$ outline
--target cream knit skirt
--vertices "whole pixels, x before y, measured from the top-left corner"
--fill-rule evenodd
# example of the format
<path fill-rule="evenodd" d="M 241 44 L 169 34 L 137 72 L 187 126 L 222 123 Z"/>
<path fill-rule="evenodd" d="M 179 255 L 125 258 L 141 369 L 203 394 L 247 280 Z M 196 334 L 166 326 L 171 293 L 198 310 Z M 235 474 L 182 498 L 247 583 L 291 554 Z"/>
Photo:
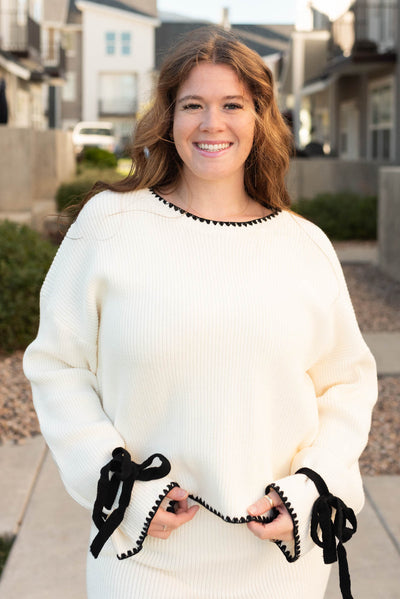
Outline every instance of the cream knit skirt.
<path fill-rule="evenodd" d="M 194 519 L 173 532 L 167 541 L 148 537 L 138 555 L 119 561 L 109 540 L 96 560 L 89 553 L 87 564 L 87 577 L 88 599 L 323 599 L 331 566 L 324 566 L 321 551 L 317 547 L 293 563 L 288 563 L 280 550 L 274 543 L 260 540 L 251 533 L 245 524 L 228 524 L 201 506 Z"/>

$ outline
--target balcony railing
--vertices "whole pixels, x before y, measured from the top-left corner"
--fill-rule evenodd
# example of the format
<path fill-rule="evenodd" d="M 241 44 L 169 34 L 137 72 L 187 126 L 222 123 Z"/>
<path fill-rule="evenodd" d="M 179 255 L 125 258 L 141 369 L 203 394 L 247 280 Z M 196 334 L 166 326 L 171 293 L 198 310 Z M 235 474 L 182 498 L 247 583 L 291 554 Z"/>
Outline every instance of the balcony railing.
<path fill-rule="evenodd" d="M 0 10 L 1 49 L 18 54 L 28 54 L 33 51 L 34 54 L 40 55 L 40 25 L 27 14 L 20 11 L 10 11 Z"/>
<path fill-rule="evenodd" d="M 383 52 L 394 49 L 397 43 L 397 15 L 398 5 L 394 0 L 378 1 L 371 3 L 366 0 L 359 0 L 354 3 L 351 9 L 332 24 L 332 38 L 333 46 L 347 56 L 360 50 L 374 52 Z"/>
<path fill-rule="evenodd" d="M 42 61 L 43 65 L 48 73 L 53 76 L 63 77 L 65 73 L 66 69 L 66 53 L 63 47 L 59 43 L 55 42 L 50 44 L 46 47 L 42 49 Z"/>

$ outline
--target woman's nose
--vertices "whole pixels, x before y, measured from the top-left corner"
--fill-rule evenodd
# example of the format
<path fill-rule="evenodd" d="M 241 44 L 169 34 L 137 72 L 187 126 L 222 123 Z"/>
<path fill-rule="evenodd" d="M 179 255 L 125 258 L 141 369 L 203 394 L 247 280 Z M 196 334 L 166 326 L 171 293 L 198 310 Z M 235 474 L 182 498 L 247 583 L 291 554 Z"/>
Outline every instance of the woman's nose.
<path fill-rule="evenodd" d="M 224 126 L 223 116 L 217 108 L 213 109 L 214 108 L 209 108 L 203 112 L 203 116 L 202 121 L 200 125 L 200 130 L 205 131 L 210 131 L 223 130 Z"/>

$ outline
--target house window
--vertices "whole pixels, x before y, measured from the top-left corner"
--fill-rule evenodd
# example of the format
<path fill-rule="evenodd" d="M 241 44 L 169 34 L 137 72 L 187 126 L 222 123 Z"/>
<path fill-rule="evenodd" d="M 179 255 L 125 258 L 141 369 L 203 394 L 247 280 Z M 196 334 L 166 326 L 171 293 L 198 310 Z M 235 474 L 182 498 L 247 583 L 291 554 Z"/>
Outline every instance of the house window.
<path fill-rule="evenodd" d="M 396 38 L 397 0 L 382 0 L 379 2 L 376 0 L 368 0 L 367 5 L 367 38 L 376 42 L 381 51 L 386 50 L 395 46 Z"/>
<path fill-rule="evenodd" d="M 62 33 L 62 46 L 66 52 L 69 56 L 73 56 L 75 53 L 75 51 L 76 33 L 72 31 L 65 31 L 63 32 Z"/>
<path fill-rule="evenodd" d="M 355 159 L 359 158 L 359 110 L 356 101 L 351 101 L 340 104 L 340 128 L 339 147 L 340 157 L 346 159 Z"/>
<path fill-rule="evenodd" d="M 122 55 L 130 55 L 131 53 L 131 36 L 130 32 L 122 32 L 121 35 L 121 51 Z"/>
<path fill-rule="evenodd" d="M 115 53 L 116 47 L 116 36 L 115 32 L 106 32 L 105 37 L 106 35 L 106 54 L 109 55 L 114 55 Z"/>
<path fill-rule="evenodd" d="M 135 73 L 101 73 L 99 81 L 99 113 L 101 116 L 114 115 L 131 115 L 135 113 L 137 108 L 137 85 Z"/>
<path fill-rule="evenodd" d="M 389 160 L 392 155 L 393 131 L 393 89 L 391 81 L 376 87 L 371 88 L 370 99 L 370 156 L 372 159 L 385 160 Z"/>
<path fill-rule="evenodd" d="M 65 75 L 65 82 L 62 88 L 62 100 L 68 102 L 72 102 L 76 100 L 76 72 L 67 72 Z"/>

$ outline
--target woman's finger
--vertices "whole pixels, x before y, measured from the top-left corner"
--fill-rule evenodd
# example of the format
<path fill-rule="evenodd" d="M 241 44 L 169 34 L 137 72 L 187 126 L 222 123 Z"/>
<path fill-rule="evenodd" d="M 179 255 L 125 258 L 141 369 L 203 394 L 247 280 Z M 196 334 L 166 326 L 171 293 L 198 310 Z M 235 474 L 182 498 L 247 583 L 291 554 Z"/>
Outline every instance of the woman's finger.
<path fill-rule="evenodd" d="M 261 498 L 253 504 L 247 509 L 248 513 L 253 516 L 259 516 L 265 513 L 273 508 L 277 508 L 282 505 L 282 501 L 279 495 L 274 490 L 270 490 L 269 493 Z"/>
<path fill-rule="evenodd" d="M 193 506 L 185 510 L 183 508 L 178 510 L 178 513 L 172 513 L 160 508 L 157 511 L 149 527 L 148 534 L 155 537 L 166 539 L 176 529 L 189 521 L 194 517 L 200 506 Z"/>
<path fill-rule="evenodd" d="M 279 509 L 280 513 L 274 520 L 267 524 L 263 524 L 258 522 L 251 522 L 247 523 L 249 530 L 259 538 L 265 540 L 277 540 L 288 541 L 293 540 L 293 522 L 290 515 L 284 507 L 280 505 Z"/>

